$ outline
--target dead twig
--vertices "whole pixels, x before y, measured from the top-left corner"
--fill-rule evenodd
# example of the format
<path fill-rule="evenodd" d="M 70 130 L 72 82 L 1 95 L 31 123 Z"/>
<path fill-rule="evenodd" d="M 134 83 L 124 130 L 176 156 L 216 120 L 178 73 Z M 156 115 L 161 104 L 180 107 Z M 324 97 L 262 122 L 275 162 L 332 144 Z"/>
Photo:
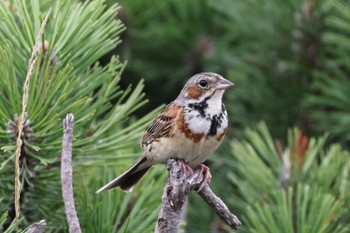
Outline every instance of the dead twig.
<path fill-rule="evenodd" d="M 46 225 L 46 221 L 44 220 L 42 220 L 36 223 L 31 224 L 28 228 L 27 233 L 43 233 L 45 229 Z"/>
<path fill-rule="evenodd" d="M 237 229 L 236 230 L 240 227 L 241 223 L 239 219 L 235 215 L 230 212 L 228 208 L 225 204 L 220 198 L 215 195 L 209 186 L 205 186 L 202 190 L 198 192 L 199 196 L 201 196 L 204 201 L 214 210 L 217 216 L 218 216 L 233 229 Z"/>
<path fill-rule="evenodd" d="M 72 175 L 72 143 L 74 122 L 74 118 L 73 114 L 67 114 L 67 115 L 63 122 L 64 132 L 62 142 L 62 151 L 61 170 L 62 192 L 67 220 L 69 227 L 69 233 L 81 233 L 80 225 L 75 208 L 73 192 Z"/>

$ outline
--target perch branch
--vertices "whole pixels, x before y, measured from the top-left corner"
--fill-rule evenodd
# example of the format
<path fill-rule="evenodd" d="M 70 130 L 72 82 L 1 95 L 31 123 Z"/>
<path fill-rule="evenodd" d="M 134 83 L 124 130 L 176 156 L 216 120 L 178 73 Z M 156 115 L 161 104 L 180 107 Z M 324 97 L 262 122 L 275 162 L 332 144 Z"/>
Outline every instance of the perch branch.
<path fill-rule="evenodd" d="M 180 222 L 185 203 L 190 193 L 197 190 L 200 186 L 204 179 L 203 174 L 197 171 L 191 176 L 182 175 L 180 163 L 174 159 L 170 159 L 168 162 L 168 166 L 169 176 L 162 195 L 162 205 L 155 230 L 155 233 L 160 233 L 165 232 L 170 233 L 174 233 L 178 232 L 178 226 Z M 206 186 L 202 189 L 198 193 L 202 198 L 215 212 L 219 217 L 233 229 L 237 229 L 240 227 L 241 223 L 237 217 L 229 211 L 229 210 L 222 200 L 213 193 L 209 186 Z"/>
<path fill-rule="evenodd" d="M 186 181 L 186 177 L 181 175 L 181 167 L 179 163 L 173 159 L 169 159 L 168 164 L 169 176 L 163 192 L 162 199 L 162 207 L 158 219 L 156 228 L 154 233 L 160 233 L 165 232 L 170 233 L 174 233 L 178 232 L 178 226 L 180 222 L 185 203 L 190 192 L 191 191 L 188 186 L 184 185 Z"/>
<path fill-rule="evenodd" d="M 62 143 L 62 151 L 61 170 L 62 192 L 67 220 L 69 227 L 69 233 L 81 233 L 79 221 L 76 213 L 74 201 L 72 179 L 72 143 L 74 122 L 74 118 L 73 114 L 67 114 L 67 115 L 63 122 L 64 130 L 63 138 Z"/>

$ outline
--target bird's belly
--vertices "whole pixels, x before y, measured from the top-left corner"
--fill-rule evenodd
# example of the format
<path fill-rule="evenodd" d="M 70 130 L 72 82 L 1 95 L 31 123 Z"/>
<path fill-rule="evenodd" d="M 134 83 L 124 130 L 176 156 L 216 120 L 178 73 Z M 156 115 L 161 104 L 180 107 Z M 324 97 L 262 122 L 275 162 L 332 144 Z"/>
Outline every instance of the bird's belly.
<path fill-rule="evenodd" d="M 164 138 L 160 139 L 156 146 L 146 154 L 147 158 L 155 163 L 166 163 L 168 159 L 173 158 L 181 159 L 186 161 L 190 166 L 196 166 L 200 164 L 206 160 L 217 148 L 221 142 L 216 137 L 212 137 L 204 136 L 198 141 L 188 140 L 184 135 L 180 135 L 183 137 L 171 138 Z"/>

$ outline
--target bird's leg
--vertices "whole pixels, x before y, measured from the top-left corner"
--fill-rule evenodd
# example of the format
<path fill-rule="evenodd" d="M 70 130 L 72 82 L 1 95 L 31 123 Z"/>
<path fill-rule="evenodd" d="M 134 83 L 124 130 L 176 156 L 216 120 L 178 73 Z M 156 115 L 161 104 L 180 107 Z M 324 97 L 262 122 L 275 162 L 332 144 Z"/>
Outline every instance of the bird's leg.
<path fill-rule="evenodd" d="M 210 171 L 210 169 L 206 166 L 203 164 L 201 164 L 197 166 L 196 174 L 197 173 L 204 175 L 202 176 L 197 175 L 197 179 L 202 178 L 201 184 L 200 185 L 197 191 L 198 193 L 206 184 L 207 186 L 210 182 L 212 177 Z"/>
<path fill-rule="evenodd" d="M 182 174 L 187 175 L 187 172 L 189 172 L 190 176 L 194 176 L 192 175 L 194 174 L 192 169 L 184 160 L 180 160 L 179 158 L 178 163 L 180 163 L 180 167 Z"/>
<path fill-rule="evenodd" d="M 184 162 L 184 164 L 187 170 L 190 174 L 190 176 L 193 176 L 194 173 L 192 169 L 188 164 L 189 163 Z"/>

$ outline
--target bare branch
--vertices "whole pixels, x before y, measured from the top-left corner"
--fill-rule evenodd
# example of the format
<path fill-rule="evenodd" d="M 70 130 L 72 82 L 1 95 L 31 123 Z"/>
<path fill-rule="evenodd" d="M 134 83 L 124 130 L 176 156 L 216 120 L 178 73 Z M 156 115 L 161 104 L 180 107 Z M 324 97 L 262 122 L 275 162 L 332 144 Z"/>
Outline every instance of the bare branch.
<path fill-rule="evenodd" d="M 199 196 L 201 196 L 204 201 L 214 210 L 217 216 L 218 216 L 233 229 L 237 229 L 236 230 L 240 227 L 241 223 L 239 219 L 233 214 L 230 211 L 223 201 L 213 193 L 213 192 L 209 186 L 205 186 L 203 189 L 198 192 Z"/>
<path fill-rule="evenodd" d="M 28 228 L 27 233 L 43 233 L 45 229 L 46 225 L 46 221 L 44 220 L 42 220 L 36 223 L 31 224 Z"/>
<path fill-rule="evenodd" d="M 65 211 L 69 227 L 69 233 L 81 233 L 79 221 L 76 213 L 74 201 L 72 179 L 72 143 L 74 122 L 74 118 L 73 114 L 67 114 L 67 115 L 63 122 L 64 128 L 64 133 L 62 143 L 62 152 L 61 169 L 62 191 L 63 198 L 65 207 Z"/>
<path fill-rule="evenodd" d="M 173 159 L 169 159 L 168 164 L 169 176 L 163 192 L 162 199 L 162 207 L 158 219 L 156 228 L 154 233 L 160 233 L 165 232 L 170 233 L 174 233 L 178 232 L 178 228 L 187 198 L 191 191 L 189 187 L 185 185 L 186 181 L 186 177 L 181 175 L 181 167 L 179 163 Z"/>
<path fill-rule="evenodd" d="M 181 167 L 178 161 L 171 158 L 168 163 L 169 176 L 163 192 L 162 201 L 162 205 L 155 230 L 155 233 L 160 233 L 165 232 L 170 233 L 174 233 L 178 232 L 178 225 L 179 225 L 186 201 L 190 192 L 198 190 L 204 178 L 201 172 L 197 171 L 191 176 L 182 175 Z M 237 217 L 229 211 L 229 210 L 222 200 L 213 193 L 209 186 L 206 186 L 202 189 L 198 193 L 202 198 L 215 212 L 219 217 L 233 229 L 237 229 L 240 227 L 241 223 Z"/>

